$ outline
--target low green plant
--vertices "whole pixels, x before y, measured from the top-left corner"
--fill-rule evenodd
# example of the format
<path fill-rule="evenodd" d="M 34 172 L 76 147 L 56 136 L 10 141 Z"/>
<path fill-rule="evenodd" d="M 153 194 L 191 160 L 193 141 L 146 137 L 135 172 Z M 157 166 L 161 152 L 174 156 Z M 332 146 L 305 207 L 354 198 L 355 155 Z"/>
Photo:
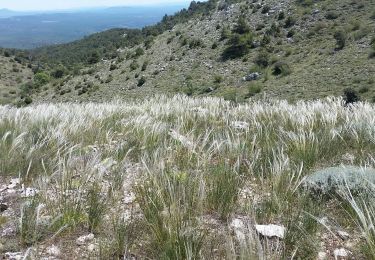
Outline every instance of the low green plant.
<path fill-rule="evenodd" d="M 95 183 L 88 189 L 87 196 L 87 207 L 88 227 L 90 232 L 94 232 L 98 231 L 98 227 L 99 228 L 104 216 L 104 214 L 106 210 L 106 204 L 107 202 L 103 197 L 101 193 L 101 189 L 99 185 Z"/>
<path fill-rule="evenodd" d="M 216 211 L 220 215 L 222 219 L 227 219 L 236 207 L 238 198 L 241 181 L 239 174 L 231 169 L 228 165 L 219 165 L 208 169 L 206 181 L 207 189 L 207 199 L 208 207 Z"/>
<path fill-rule="evenodd" d="M 338 50 L 342 50 L 345 46 L 346 45 L 347 35 L 345 31 L 343 30 L 337 30 L 334 34 L 334 38 L 336 41 L 336 45 Z"/>
<path fill-rule="evenodd" d="M 288 63 L 279 61 L 279 62 L 274 63 L 272 71 L 273 75 L 279 76 L 286 76 L 290 74 L 291 74 L 291 69 Z"/>

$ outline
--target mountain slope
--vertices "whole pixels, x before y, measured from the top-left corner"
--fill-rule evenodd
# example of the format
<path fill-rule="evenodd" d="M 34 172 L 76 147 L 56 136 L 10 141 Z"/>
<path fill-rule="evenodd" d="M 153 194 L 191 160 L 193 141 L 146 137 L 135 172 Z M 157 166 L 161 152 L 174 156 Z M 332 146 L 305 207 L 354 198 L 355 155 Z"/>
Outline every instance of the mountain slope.
<path fill-rule="evenodd" d="M 20 86 L 27 81 L 31 81 L 33 74 L 30 68 L 23 64 L 18 61 L 16 61 L 14 56 L 7 52 L 3 53 L 0 49 L 0 105 L 9 103 L 14 102 L 19 95 L 20 91 Z"/>
<path fill-rule="evenodd" d="M 229 4 L 218 3 L 216 11 L 177 24 L 171 29 L 154 38 L 151 45 L 142 43 L 129 48 L 119 48 L 114 59 L 107 58 L 91 67 L 81 70 L 80 75 L 66 77 L 48 88 L 37 100 L 52 100 L 56 101 L 77 100 L 107 100 L 117 96 L 124 97 L 139 97 L 160 92 L 167 93 L 183 92 L 190 95 L 217 95 L 234 100 L 240 100 L 252 96 L 261 97 L 265 95 L 291 100 L 320 98 L 329 95 L 341 95 L 344 88 L 351 87 L 360 92 L 363 98 L 370 100 L 375 96 L 375 69 L 374 60 L 369 58 L 371 51 L 371 41 L 374 37 L 374 21 L 368 10 L 375 9 L 374 1 L 318 1 L 313 5 L 307 6 L 299 1 L 287 1 L 281 2 L 269 0 L 262 3 L 249 4 L 245 2 Z M 245 54 L 235 58 L 225 58 L 223 54 L 231 47 L 239 17 L 243 17 L 250 30 L 252 39 L 251 45 Z M 339 51 L 334 35 L 338 31 L 343 31 L 345 35 L 345 46 Z M 242 79 L 252 72 L 257 72 L 261 75 L 257 81 L 248 82 Z M 230 32 L 229 39 L 222 39 L 225 29 Z M 136 55 L 137 50 L 143 49 Z M 237 48 L 234 53 L 239 53 Z"/>

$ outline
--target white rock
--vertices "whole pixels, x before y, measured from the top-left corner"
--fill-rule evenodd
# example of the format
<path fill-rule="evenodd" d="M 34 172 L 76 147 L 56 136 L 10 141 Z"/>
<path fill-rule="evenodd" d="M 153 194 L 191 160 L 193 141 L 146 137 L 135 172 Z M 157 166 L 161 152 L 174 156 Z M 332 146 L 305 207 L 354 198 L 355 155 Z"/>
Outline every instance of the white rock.
<path fill-rule="evenodd" d="M 14 260 L 19 260 L 23 259 L 23 255 L 22 252 L 9 252 L 5 253 L 5 259 Z"/>
<path fill-rule="evenodd" d="M 81 236 L 79 238 L 78 237 L 76 241 L 77 245 L 83 245 L 87 243 L 88 242 L 92 241 L 94 238 L 94 233 L 93 235 L 92 233 L 87 235 Z"/>
<path fill-rule="evenodd" d="M 57 246 L 53 245 L 49 247 L 46 250 L 47 254 L 51 255 L 52 256 L 58 257 L 61 253 L 59 248 Z"/>
<path fill-rule="evenodd" d="M 233 230 L 236 237 L 239 241 L 245 241 L 246 237 L 245 234 L 246 230 L 246 226 L 245 225 L 241 219 L 233 219 L 230 225 L 230 226 Z"/>
<path fill-rule="evenodd" d="M 10 180 L 10 184 L 6 187 L 9 189 L 13 189 L 19 185 L 21 181 L 21 179 L 19 178 L 14 178 Z"/>
<path fill-rule="evenodd" d="M 281 239 L 283 239 L 285 235 L 285 227 L 272 224 L 268 225 L 255 225 L 255 228 L 258 233 L 266 237 L 277 237 Z"/>
<path fill-rule="evenodd" d="M 324 260 L 329 259 L 327 257 L 327 253 L 323 252 L 319 252 L 318 255 L 317 259 L 320 260 Z"/>
<path fill-rule="evenodd" d="M 350 238 L 350 237 L 349 233 L 348 233 L 344 231 L 338 230 L 337 233 L 341 239 L 342 238 L 344 240 L 346 240 Z"/>
<path fill-rule="evenodd" d="M 39 193 L 39 191 L 38 190 L 34 188 L 29 188 L 29 187 L 25 189 L 23 189 L 21 196 L 25 198 L 33 197 Z"/>
<path fill-rule="evenodd" d="M 236 122 L 232 122 L 231 124 L 233 128 L 241 130 L 247 130 L 249 127 L 249 123 L 240 121 L 234 121 Z"/>
<path fill-rule="evenodd" d="M 95 244 L 90 244 L 87 248 L 87 250 L 91 253 L 97 251 L 98 251 L 98 246 Z"/>
<path fill-rule="evenodd" d="M 345 248 L 341 248 L 339 249 L 335 249 L 334 251 L 334 255 L 335 259 L 339 259 L 339 257 L 346 257 L 348 256 L 348 252 Z"/>

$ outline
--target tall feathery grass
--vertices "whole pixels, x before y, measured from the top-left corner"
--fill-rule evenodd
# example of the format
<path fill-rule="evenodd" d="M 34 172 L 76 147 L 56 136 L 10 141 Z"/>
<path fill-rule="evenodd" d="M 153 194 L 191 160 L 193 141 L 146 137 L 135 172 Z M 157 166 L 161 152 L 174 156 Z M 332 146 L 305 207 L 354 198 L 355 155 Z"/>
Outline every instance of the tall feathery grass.
<path fill-rule="evenodd" d="M 0 106 L 0 174 L 4 176 L 20 176 L 23 183 L 40 190 L 33 202 L 22 206 L 19 237 L 23 244 L 36 245 L 43 240 L 65 238 L 78 232 L 93 232 L 103 245 L 97 256 L 121 258 L 132 254 L 147 258 L 164 259 L 261 258 L 265 259 L 274 258 L 315 259 L 320 247 L 320 234 L 325 230 L 316 220 L 332 212 L 325 200 L 315 198 L 301 187 L 301 180 L 316 169 L 346 163 L 342 156 L 349 153 L 354 157 L 353 163 L 360 166 L 374 166 L 373 154 L 375 150 L 375 107 L 364 102 L 345 108 L 341 99 L 330 98 L 318 101 L 302 101 L 295 104 L 274 100 L 253 101 L 243 104 L 235 104 L 216 98 L 198 98 L 157 96 L 153 99 L 133 102 L 42 104 L 21 108 Z M 351 196 L 346 197 L 359 219 L 353 218 L 353 228 L 366 234 L 367 252 L 374 252 L 373 217 L 373 206 Z M 284 225 L 288 230 L 284 239 L 265 240 L 257 235 L 253 227 L 255 223 Z M 242 236 L 236 236 L 230 224 L 235 219 L 246 219 Z M 51 223 L 41 231 L 35 218 L 41 214 L 50 217 Z M 333 197 L 330 206 L 340 204 L 340 198 Z M 45 205 L 42 213 L 37 210 L 40 204 Z"/>

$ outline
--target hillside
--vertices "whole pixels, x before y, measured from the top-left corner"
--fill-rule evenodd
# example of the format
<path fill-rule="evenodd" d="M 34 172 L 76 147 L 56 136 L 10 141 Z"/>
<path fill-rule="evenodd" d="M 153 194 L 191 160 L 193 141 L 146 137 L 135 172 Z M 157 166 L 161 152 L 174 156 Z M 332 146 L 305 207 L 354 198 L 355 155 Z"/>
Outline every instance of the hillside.
<path fill-rule="evenodd" d="M 344 88 L 352 87 L 366 100 L 372 100 L 375 94 L 374 76 L 375 68 L 373 56 L 375 49 L 371 44 L 374 40 L 374 16 L 371 10 L 375 9 L 374 1 L 317 1 L 312 4 L 308 1 L 266 1 L 253 3 L 241 2 L 232 4 L 228 3 L 211 1 L 211 6 L 196 14 L 190 7 L 191 19 L 184 15 L 163 19 L 162 23 L 156 26 L 158 33 L 153 36 L 145 30 L 130 31 L 131 38 L 117 30 L 91 36 L 90 43 L 105 42 L 99 46 L 98 57 L 103 60 L 93 65 L 86 65 L 69 58 L 74 54 L 82 61 L 89 59 L 92 52 L 98 49 L 84 40 L 68 45 L 49 48 L 38 51 L 47 61 L 50 54 L 56 60 L 70 59 L 70 65 L 85 66 L 79 71 L 75 70 L 75 74 L 54 81 L 48 86 L 48 90 L 36 96 L 35 100 L 65 101 L 72 100 L 107 100 L 117 96 L 124 98 L 142 96 L 160 92 L 165 93 L 182 92 L 191 95 L 214 95 L 240 101 L 252 96 L 260 97 L 264 95 L 291 100 L 320 98 L 329 95 L 341 95 Z M 259 73 L 260 77 L 250 82 L 242 79 L 253 72 Z M 235 30 L 242 26 L 244 31 L 239 33 Z M 343 39 L 335 40 L 335 34 Z M 111 37 L 100 37 L 106 35 L 111 33 Z M 169 19 L 174 21 L 167 26 Z M 107 44 L 104 39 L 111 39 Z"/>
<path fill-rule="evenodd" d="M 14 102 L 18 98 L 21 91 L 20 87 L 25 83 L 33 79 L 33 74 L 30 68 L 23 64 L 15 60 L 15 56 L 8 53 L 4 54 L 0 49 L 0 104 L 5 104 Z"/>

